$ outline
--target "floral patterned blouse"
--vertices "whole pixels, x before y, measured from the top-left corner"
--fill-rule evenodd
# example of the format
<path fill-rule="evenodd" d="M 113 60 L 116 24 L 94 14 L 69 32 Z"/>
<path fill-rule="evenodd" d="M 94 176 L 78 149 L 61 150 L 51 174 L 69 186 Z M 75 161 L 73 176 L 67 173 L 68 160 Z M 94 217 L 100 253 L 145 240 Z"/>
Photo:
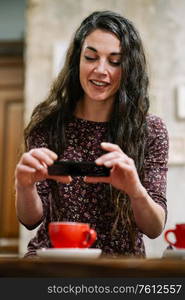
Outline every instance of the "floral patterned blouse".
<path fill-rule="evenodd" d="M 74 177 L 70 184 L 63 184 L 55 181 L 47 180 L 37 183 L 37 189 L 43 203 L 44 215 L 40 222 L 31 227 L 26 227 L 31 230 L 40 225 L 34 238 L 32 238 L 28 245 L 28 251 L 25 256 L 29 256 L 36 255 L 36 250 L 40 248 L 48 248 L 52 247 L 48 235 L 48 224 L 52 221 L 71 221 L 89 223 L 91 227 L 95 229 L 97 233 L 97 241 L 91 246 L 94 248 L 101 248 L 104 254 L 115 255 L 126 255 L 145 256 L 145 249 L 143 241 L 143 233 L 136 227 L 136 231 L 135 246 L 131 245 L 131 239 L 128 231 L 119 225 L 115 235 L 110 234 L 112 227 L 115 221 L 114 210 L 114 206 L 110 199 L 110 190 L 107 189 L 108 184 L 102 183 L 91 184 L 84 182 L 82 177 Z M 147 120 L 148 126 L 147 149 L 144 164 L 144 179 L 143 184 L 154 201 L 163 207 L 167 216 L 166 195 L 166 182 L 168 154 L 168 135 L 166 127 L 163 121 L 159 117 L 152 115 L 148 115 Z M 60 159 L 82 161 L 93 161 L 103 153 L 99 143 L 106 141 L 108 122 L 97 122 L 76 118 L 67 125 L 66 132 L 67 142 L 66 149 Z M 29 139 L 29 148 L 48 147 L 48 130 L 41 126 L 33 131 Z M 55 198 L 52 187 L 52 181 L 55 185 L 55 189 L 58 189 L 59 201 L 55 201 Z"/>

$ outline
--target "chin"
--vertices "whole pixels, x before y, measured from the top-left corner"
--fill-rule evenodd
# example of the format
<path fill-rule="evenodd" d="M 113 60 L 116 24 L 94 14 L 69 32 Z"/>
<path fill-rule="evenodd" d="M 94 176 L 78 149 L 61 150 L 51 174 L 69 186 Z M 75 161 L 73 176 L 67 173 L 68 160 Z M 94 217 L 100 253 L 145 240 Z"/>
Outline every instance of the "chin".
<path fill-rule="evenodd" d="M 101 102 L 102 100 L 102 102 L 107 100 L 110 98 L 107 96 L 103 96 L 97 95 L 99 96 L 92 96 L 94 95 L 90 96 L 90 100 L 91 98 L 94 102 L 95 101 L 99 102 L 97 101 Z"/>

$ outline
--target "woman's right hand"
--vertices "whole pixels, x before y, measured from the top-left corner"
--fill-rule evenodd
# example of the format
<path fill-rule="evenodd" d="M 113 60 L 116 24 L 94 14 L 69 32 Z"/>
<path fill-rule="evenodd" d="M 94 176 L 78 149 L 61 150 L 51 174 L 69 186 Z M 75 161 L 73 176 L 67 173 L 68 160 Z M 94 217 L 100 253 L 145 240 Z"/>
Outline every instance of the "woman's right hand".
<path fill-rule="evenodd" d="M 49 179 L 53 179 L 64 183 L 70 183 L 72 179 L 70 176 L 52 176 L 48 175 L 47 167 L 53 164 L 53 163 L 57 158 L 57 154 L 50 150 L 46 148 L 34 148 L 28 152 L 24 153 L 21 158 L 16 167 L 15 174 L 16 186 L 20 188 L 32 187 L 37 181 L 41 181 L 47 178 Z"/>

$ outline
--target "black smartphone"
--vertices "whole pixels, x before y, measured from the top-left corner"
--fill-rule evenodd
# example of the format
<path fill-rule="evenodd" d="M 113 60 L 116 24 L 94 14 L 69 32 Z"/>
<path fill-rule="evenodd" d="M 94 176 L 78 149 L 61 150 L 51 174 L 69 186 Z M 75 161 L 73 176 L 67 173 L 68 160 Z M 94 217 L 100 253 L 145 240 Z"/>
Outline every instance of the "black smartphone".
<path fill-rule="evenodd" d="M 49 166 L 48 167 L 48 173 L 49 175 L 62 176 L 69 176 L 67 175 L 76 176 L 87 176 L 100 177 L 109 176 L 110 172 L 110 168 L 108 168 L 104 166 L 99 166 L 94 163 L 95 162 L 81 161 L 82 162 L 76 161 L 55 161 L 53 165 Z"/>

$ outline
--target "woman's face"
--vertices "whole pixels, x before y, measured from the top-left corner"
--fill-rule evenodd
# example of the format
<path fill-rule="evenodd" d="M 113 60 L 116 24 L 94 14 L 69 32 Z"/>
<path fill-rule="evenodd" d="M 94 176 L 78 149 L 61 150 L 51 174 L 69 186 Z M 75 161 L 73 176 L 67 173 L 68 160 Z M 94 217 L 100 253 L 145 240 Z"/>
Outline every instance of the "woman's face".
<path fill-rule="evenodd" d="M 118 38 L 114 34 L 110 32 L 97 29 L 88 35 L 85 40 L 83 44 L 80 59 L 80 82 L 82 87 L 84 91 L 84 99 L 94 101 L 113 101 L 116 93 L 118 89 L 119 89 L 122 71 L 121 66 L 121 60 L 122 56 L 120 42 Z"/>

